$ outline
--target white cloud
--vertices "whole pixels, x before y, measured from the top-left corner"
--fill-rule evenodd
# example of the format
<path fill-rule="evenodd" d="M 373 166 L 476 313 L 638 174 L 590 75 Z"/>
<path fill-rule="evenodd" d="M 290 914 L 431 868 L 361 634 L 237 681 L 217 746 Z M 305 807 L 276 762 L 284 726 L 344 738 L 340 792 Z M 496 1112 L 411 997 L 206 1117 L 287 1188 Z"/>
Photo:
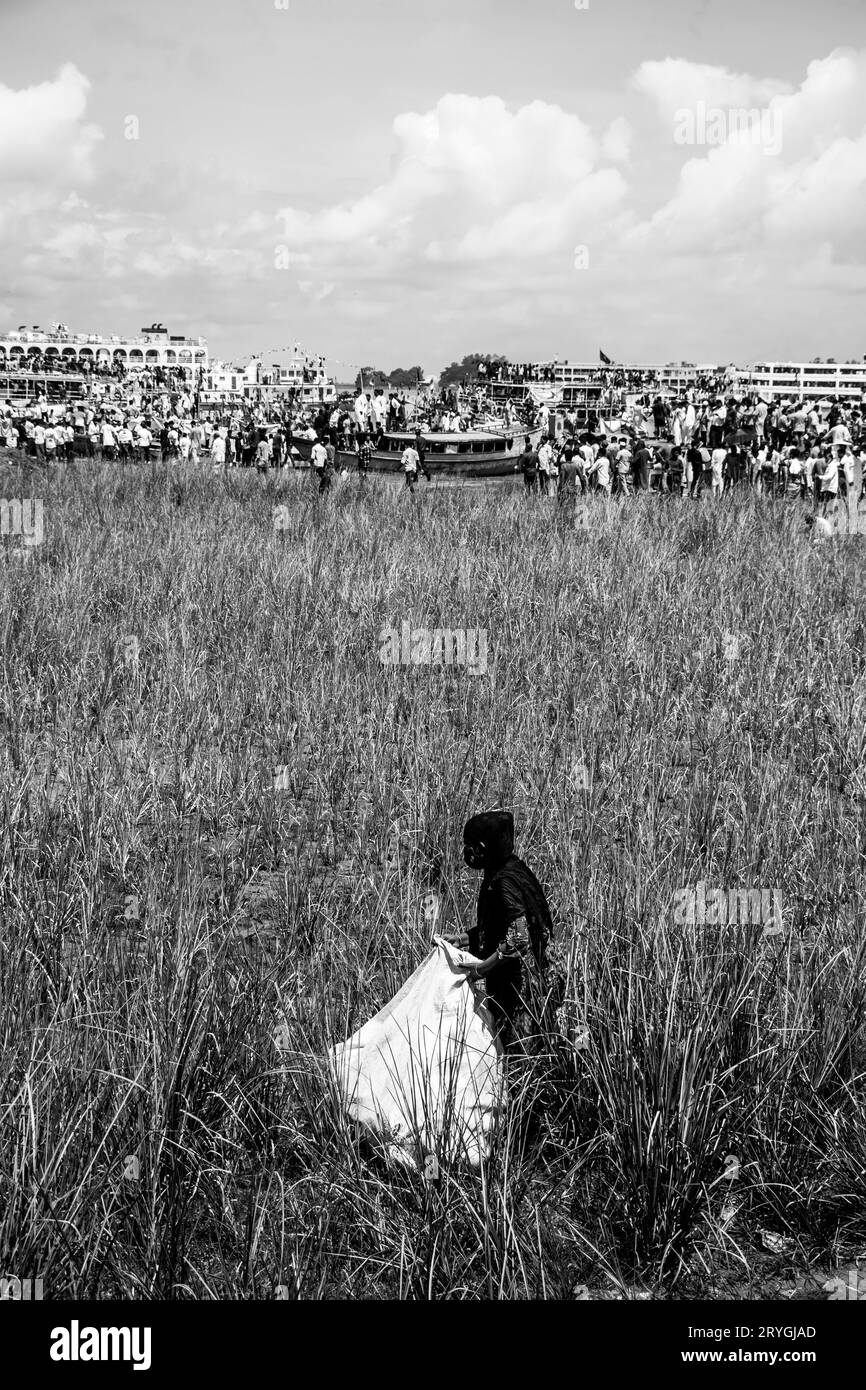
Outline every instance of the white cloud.
<path fill-rule="evenodd" d="M 538 100 L 514 109 L 496 96 L 444 95 L 428 112 L 404 112 L 393 121 L 390 174 L 350 200 L 284 208 L 276 216 L 264 197 L 235 198 L 229 181 L 202 202 L 214 178 L 178 169 L 167 183 L 160 172 L 139 188 L 97 171 L 98 131 L 86 122 L 88 80 L 68 65 L 55 80 L 17 93 L 0 87 L 0 172 L 7 190 L 0 202 L 0 232 L 10 303 L 44 299 L 67 318 L 66 286 L 87 306 L 104 292 L 112 313 L 133 290 L 133 303 L 166 289 L 192 317 L 226 328 L 240 321 L 248 332 L 290 310 L 334 342 L 332 351 L 414 355 L 486 344 L 496 350 L 557 353 L 572 350 L 577 333 L 634 355 L 738 356 L 746 334 L 762 336 L 760 350 L 792 354 L 794 334 L 817 352 L 843 354 L 855 342 L 866 260 L 866 53 L 840 50 L 810 64 L 798 83 L 670 58 L 640 65 L 620 100 L 628 112 L 595 129 L 575 112 Z M 769 107 L 781 121 L 782 145 L 775 156 L 746 141 L 683 148 L 672 140 L 675 113 L 698 103 L 727 110 Z M 12 108 L 31 132 L 23 145 L 8 134 Z M 575 246 L 589 247 L 588 267 L 577 272 Z"/>
<path fill-rule="evenodd" d="M 54 80 L 18 90 L 0 84 L 0 179 L 7 183 L 69 184 L 89 181 L 94 175 L 93 156 L 103 136 L 98 127 L 84 120 L 90 82 L 73 64 L 65 64 Z"/>
<path fill-rule="evenodd" d="M 866 56 L 842 50 L 810 65 L 800 89 L 768 98 L 781 136 L 778 153 L 769 153 L 759 144 L 733 139 L 714 147 L 689 148 L 673 196 L 627 234 L 626 242 L 644 253 L 701 252 L 705 258 L 734 249 L 748 250 L 753 258 L 772 256 L 777 279 L 785 275 L 784 252 L 799 255 L 804 242 L 850 248 L 853 259 L 863 260 L 866 239 Z M 728 103 L 751 108 L 762 94 L 766 98 L 773 84 L 670 60 L 665 64 L 644 64 L 635 82 L 659 100 L 660 109 L 685 104 L 684 95 L 726 109 Z"/>
<path fill-rule="evenodd" d="M 724 68 L 680 59 L 668 58 L 662 61 L 647 61 L 640 65 L 631 81 L 634 88 L 653 101 L 662 122 L 672 128 L 676 112 L 684 108 L 694 109 L 700 101 L 707 107 L 727 108 L 752 108 L 767 105 L 773 98 L 790 90 L 786 84 L 745 74 L 735 74 Z"/>
<path fill-rule="evenodd" d="M 630 154 L 633 136 L 631 128 L 627 120 L 623 117 L 616 117 L 602 136 L 601 147 L 604 157 L 615 162 L 627 161 Z"/>
<path fill-rule="evenodd" d="M 628 129 L 624 122 L 614 122 L 603 143 L 578 116 L 539 100 L 511 112 L 499 97 L 443 96 L 431 112 L 401 114 L 393 123 L 395 151 L 391 179 L 360 198 L 311 213 L 286 207 L 278 214 L 289 246 L 325 249 L 348 248 L 362 259 L 370 251 L 433 262 L 477 261 L 493 255 L 527 258 L 569 248 L 587 218 L 595 223 L 614 210 L 626 191 L 620 172 L 599 167 L 603 158 L 622 159 L 627 151 Z"/>

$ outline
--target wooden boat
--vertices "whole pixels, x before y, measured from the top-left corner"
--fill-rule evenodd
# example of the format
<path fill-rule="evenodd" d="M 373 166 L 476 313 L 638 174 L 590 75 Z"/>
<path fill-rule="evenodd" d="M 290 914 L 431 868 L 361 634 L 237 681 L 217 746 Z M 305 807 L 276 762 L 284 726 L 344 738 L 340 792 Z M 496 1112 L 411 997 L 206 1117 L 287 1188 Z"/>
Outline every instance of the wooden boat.
<path fill-rule="evenodd" d="M 481 430 L 450 433 L 422 432 L 421 436 L 425 458 L 425 465 L 431 476 L 482 477 L 513 475 L 528 438 L 535 449 L 540 444 L 543 432 L 540 427 L 529 430 L 523 426 L 510 433 L 491 430 Z M 383 434 L 373 450 L 371 470 L 394 473 L 402 472 L 401 460 L 404 449 L 415 442 L 416 436 L 413 431 L 391 431 Z M 354 451 L 337 448 L 336 471 L 357 470 L 357 455 Z M 291 447 L 298 450 L 302 464 L 308 464 L 314 441 L 293 435 Z"/>

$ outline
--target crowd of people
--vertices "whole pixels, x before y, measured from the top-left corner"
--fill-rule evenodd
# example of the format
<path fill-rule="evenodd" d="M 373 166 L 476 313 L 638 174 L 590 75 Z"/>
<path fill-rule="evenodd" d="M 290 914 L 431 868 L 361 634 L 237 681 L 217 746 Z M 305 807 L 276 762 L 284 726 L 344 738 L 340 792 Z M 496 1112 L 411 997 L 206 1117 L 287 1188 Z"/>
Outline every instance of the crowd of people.
<path fill-rule="evenodd" d="M 197 415 L 197 394 L 184 377 L 159 368 L 132 376 L 125 374 L 109 379 L 91 381 L 86 397 L 62 393 L 59 398 L 50 397 L 46 390 L 38 391 L 32 399 L 14 404 L 10 398 L 0 403 L 0 441 L 7 449 L 19 451 L 40 462 L 81 457 L 130 461 L 150 458 L 153 445 L 169 448 L 175 433 L 179 456 L 181 438 L 191 435 Z"/>
<path fill-rule="evenodd" d="M 684 398 L 671 403 L 658 396 L 638 398 L 623 416 L 615 433 L 591 420 L 587 430 L 567 429 L 557 443 L 547 438 L 536 450 L 528 441 L 519 465 L 527 492 L 597 492 L 607 497 L 657 489 L 662 493 L 678 492 L 694 499 L 706 491 L 717 497 L 730 488 L 749 486 L 757 492 L 774 497 L 798 496 L 809 501 L 822 516 L 832 515 L 840 497 L 849 497 L 866 460 L 866 411 L 857 403 L 788 401 L 768 403 L 755 396 L 725 400 L 709 395 L 703 400 Z"/>
<path fill-rule="evenodd" d="M 143 389 L 172 390 L 188 380 L 189 370 L 182 366 L 167 366 L 152 364 L 131 373 L 121 358 L 65 357 L 33 353 L 7 359 L 0 354 L 0 388 L 19 377 L 31 379 L 57 377 L 77 378 L 81 381 L 84 395 L 88 395 L 96 383 L 122 383 L 133 378 Z"/>
<path fill-rule="evenodd" d="M 560 410 L 555 431 L 551 406 L 518 399 L 492 403 L 483 384 L 420 393 L 410 401 L 405 394 L 378 389 L 333 403 L 301 406 L 295 397 L 202 405 L 197 383 L 159 367 L 136 375 L 90 382 L 87 399 L 49 400 L 44 393 L 23 405 L 0 404 L 0 443 L 42 462 L 80 457 L 131 462 L 159 458 L 195 463 L 207 458 L 215 469 L 234 466 L 280 468 L 302 460 L 298 444 L 304 442 L 323 492 L 337 470 L 337 457 L 352 456 L 359 476 L 365 478 L 384 433 L 396 431 L 408 434 L 400 464 L 408 487 L 426 474 L 425 435 L 489 428 L 505 434 L 532 431 L 538 447 L 528 441 L 518 465 L 528 493 L 582 492 L 613 496 L 655 489 L 696 497 L 746 485 L 770 496 L 801 496 L 826 515 L 854 488 L 858 465 L 866 461 L 866 402 L 774 400 L 718 394 L 718 382 L 675 399 L 650 391 L 631 397 L 617 420 Z"/>
<path fill-rule="evenodd" d="M 555 367 L 553 363 L 512 363 L 504 359 L 495 359 L 487 362 L 480 360 L 477 366 L 477 377 L 483 382 L 508 382 L 516 384 L 551 383 L 555 380 Z"/>

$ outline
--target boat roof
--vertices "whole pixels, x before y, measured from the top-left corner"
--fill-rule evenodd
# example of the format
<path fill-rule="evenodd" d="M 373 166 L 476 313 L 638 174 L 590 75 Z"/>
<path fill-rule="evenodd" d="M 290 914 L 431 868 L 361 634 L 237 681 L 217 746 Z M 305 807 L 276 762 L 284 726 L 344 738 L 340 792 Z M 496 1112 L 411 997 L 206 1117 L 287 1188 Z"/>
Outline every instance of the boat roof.
<path fill-rule="evenodd" d="M 412 441 L 419 435 L 427 442 L 443 442 L 448 443 L 456 441 L 464 442 L 498 440 L 508 437 L 533 432 L 525 426 L 516 429 L 504 428 L 500 431 L 455 431 L 451 432 L 419 430 L 415 431 L 385 431 L 383 437 L 391 439 Z"/>

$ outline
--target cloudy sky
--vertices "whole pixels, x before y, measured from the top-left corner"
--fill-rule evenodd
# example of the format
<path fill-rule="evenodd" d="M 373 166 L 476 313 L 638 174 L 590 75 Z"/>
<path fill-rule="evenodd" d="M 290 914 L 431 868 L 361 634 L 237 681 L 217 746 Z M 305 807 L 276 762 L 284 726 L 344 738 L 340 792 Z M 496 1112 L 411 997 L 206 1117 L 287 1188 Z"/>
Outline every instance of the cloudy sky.
<path fill-rule="evenodd" d="M 502 352 L 513 358 L 595 358 L 599 347 L 618 360 L 740 361 L 866 355 L 866 6 L 862 0 L 664 0 L 479 0 L 31 0 L 0 0 L 0 329 L 61 320 L 79 331 L 129 332 L 160 318 L 174 331 L 204 334 L 214 355 L 237 359 L 295 341 L 339 364 L 422 365 L 431 371 L 470 351 Z M 741 109 L 760 117 L 738 129 Z"/>

